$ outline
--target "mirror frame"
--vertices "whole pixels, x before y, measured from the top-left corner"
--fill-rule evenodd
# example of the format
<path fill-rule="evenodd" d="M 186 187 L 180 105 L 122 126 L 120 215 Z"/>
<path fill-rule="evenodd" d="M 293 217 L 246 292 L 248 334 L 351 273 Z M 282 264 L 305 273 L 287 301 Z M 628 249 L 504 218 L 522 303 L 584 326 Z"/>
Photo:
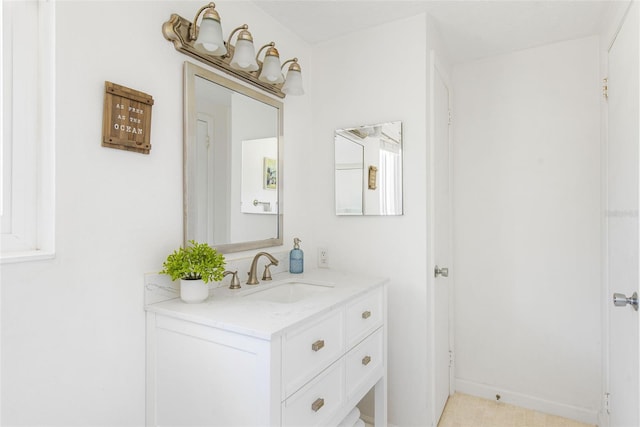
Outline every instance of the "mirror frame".
<path fill-rule="evenodd" d="M 405 186 L 404 157 L 404 128 L 403 121 L 399 120 L 378 123 L 337 129 L 334 132 L 334 168 L 338 163 L 337 139 L 340 134 L 344 133 L 389 125 L 398 126 L 400 137 L 399 143 L 400 149 L 400 157 L 399 164 L 400 168 L 399 203 L 399 213 L 367 213 L 367 205 L 371 211 L 371 206 L 365 203 L 365 192 L 376 188 L 371 188 L 372 178 L 372 172 L 371 168 L 374 168 L 373 178 L 374 186 L 377 179 L 377 167 L 370 164 L 367 171 L 363 156 L 361 188 L 362 198 L 362 206 L 361 213 L 342 213 L 338 211 L 338 203 L 337 199 L 338 191 L 338 184 L 337 174 L 334 178 L 334 199 L 335 215 L 339 217 L 346 216 L 358 217 L 373 216 L 389 217 L 405 215 L 405 199 L 404 190 Z M 350 138 L 344 136 L 342 137 L 365 148 L 366 146 Z M 339 170 L 335 167 L 335 171 Z"/>
<path fill-rule="evenodd" d="M 196 126 L 197 118 L 195 113 L 196 107 L 195 78 L 199 77 L 215 83 L 260 102 L 267 104 L 277 109 L 278 167 L 277 192 L 278 190 L 277 237 L 268 239 L 215 245 L 210 245 L 221 253 L 230 253 L 282 245 L 283 241 L 283 161 L 283 125 L 284 107 L 283 103 L 265 94 L 222 76 L 188 61 L 184 62 L 184 93 L 183 120 L 184 126 L 183 133 L 183 237 L 184 245 L 188 245 L 187 238 L 189 229 L 187 208 L 189 204 L 188 183 L 188 169 L 189 147 L 193 146 L 193 142 L 196 137 Z"/>

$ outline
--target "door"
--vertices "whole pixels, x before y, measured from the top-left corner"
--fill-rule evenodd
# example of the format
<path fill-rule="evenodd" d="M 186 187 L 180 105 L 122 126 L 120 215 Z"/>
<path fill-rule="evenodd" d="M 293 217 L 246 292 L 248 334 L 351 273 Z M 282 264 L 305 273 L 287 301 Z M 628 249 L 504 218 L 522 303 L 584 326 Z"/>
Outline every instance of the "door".
<path fill-rule="evenodd" d="M 628 296 L 639 291 L 639 241 L 638 237 L 639 223 L 638 211 L 639 173 L 639 78 L 638 55 L 639 50 L 638 15 L 638 6 L 636 2 L 626 17 L 625 21 L 609 51 L 608 101 L 607 206 L 607 270 L 608 298 L 612 297 L 613 293 L 622 293 Z M 628 427 L 640 425 L 639 394 L 640 366 L 639 337 L 639 315 L 631 306 L 616 307 L 610 302 L 606 305 L 609 317 L 609 361 L 608 365 L 609 395 L 609 422 L 611 427 Z"/>
<path fill-rule="evenodd" d="M 198 113 L 196 133 L 196 144 L 193 154 L 192 164 L 196 165 L 191 172 L 194 175 L 190 177 L 198 190 L 198 194 L 190 200 L 195 206 L 190 206 L 189 213 L 191 220 L 199 234 L 194 237 L 195 241 L 216 242 L 214 233 L 213 220 L 210 215 L 214 212 L 213 187 L 213 153 L 212 142 L 214 141 L 213 130 L 213 121 L 212 117 L 203 113 Z"/>
<path fill-rule="evenodd" d="M 433 99 L 434 103 L 434 120 L 433 169 L 434 184 L 432 188 L 434 192 L 434 259 L 436 266 L 433 273 L 434 281 L 434 348 L 435 370 L 434 374 L 435 390 L 435 420 L 439 420 L 450 393 L 451 387 L 452 355 L 451 351 L 452 346 L 450 322 L 451 312 L 452 279 L 450 270 L 451 264 L 451 209 L 450 176 L 450 114 L 449 89 L 445 77 L 436 65 L 434 75 Z"/>

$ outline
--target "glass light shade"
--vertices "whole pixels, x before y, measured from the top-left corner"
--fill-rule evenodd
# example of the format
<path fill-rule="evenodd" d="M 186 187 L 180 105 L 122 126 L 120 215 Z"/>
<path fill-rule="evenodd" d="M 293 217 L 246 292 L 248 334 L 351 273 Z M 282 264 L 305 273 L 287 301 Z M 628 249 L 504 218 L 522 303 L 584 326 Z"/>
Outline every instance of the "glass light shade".
<path fill-rule="evenodd" d="M 198 36 L 195 42 L 194 47 L 199 50 L 211 55 L 218 56 L 224 56 L 227 52 L 222 36 L 222 30 L 220 22 L 214 19 L 204 17 L 200 25 Z"/>
<path fill-rule="evenodd" d="M 272 55 L 267 55 L 264 60 L 262 70 L 258 80 L 272 84 L 278 84 L 283 82 L 284 80 L 281 70 L 280 60 L 278 56 Z"/>
<path fill-rule="evenodd" d="M 255 49 L 253 43 L 248 40 L 241 40 L 241 39 L 236 42 L 235 49 L 230 66 L 235 69 L 246 71 L 256 71 L 259 67 L 255 57 Z"/>
<path fill-rule="evenodd" d="M 281 90 L 283 93 L 291 95 L 303 95 L 304 91 L 302 83 L 302 78 L 301 71 L 290 68 L 287 73 L 286 79 L 284 84 Z"/>

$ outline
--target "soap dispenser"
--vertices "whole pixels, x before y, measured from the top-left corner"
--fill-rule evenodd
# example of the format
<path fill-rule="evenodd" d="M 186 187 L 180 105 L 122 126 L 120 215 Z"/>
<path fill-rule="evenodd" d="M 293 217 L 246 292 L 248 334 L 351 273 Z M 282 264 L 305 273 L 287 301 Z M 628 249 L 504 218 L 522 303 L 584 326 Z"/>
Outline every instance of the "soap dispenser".
<path fill-rule="evenodd" d="M 303 273 L 304 267 L 304 252 L 300 249 L 299 244 L 301 241 L 297 236 L 294 240 L 294 247 L 290 252 L 289 269 L 290 273 L 298 274 Z"/>

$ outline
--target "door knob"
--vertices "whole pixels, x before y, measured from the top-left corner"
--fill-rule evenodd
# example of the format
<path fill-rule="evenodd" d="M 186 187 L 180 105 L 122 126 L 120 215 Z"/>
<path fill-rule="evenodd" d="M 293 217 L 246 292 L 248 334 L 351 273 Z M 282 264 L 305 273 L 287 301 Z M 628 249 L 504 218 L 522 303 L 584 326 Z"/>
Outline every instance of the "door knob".
<path fill-rule="evenodd" d="M 444 277 L 448 277 L 449 273 L 449 272 L 448 268 L 444 267 L 440 268 L 436 265 L 434 271 L 434 277 L 436 277 L 436 278 L 440 276 Z"/>
<path fill-rule="evenodd" d="M 619 293 L 615 293 L 613 296 L 613 302 L 616 307 L 623 307 L 627 305 L 631 305 L 635 311 L 638 311 L 638 295 L 635 291 L 631 297 L 627 297 L 623 294 Z"/>

